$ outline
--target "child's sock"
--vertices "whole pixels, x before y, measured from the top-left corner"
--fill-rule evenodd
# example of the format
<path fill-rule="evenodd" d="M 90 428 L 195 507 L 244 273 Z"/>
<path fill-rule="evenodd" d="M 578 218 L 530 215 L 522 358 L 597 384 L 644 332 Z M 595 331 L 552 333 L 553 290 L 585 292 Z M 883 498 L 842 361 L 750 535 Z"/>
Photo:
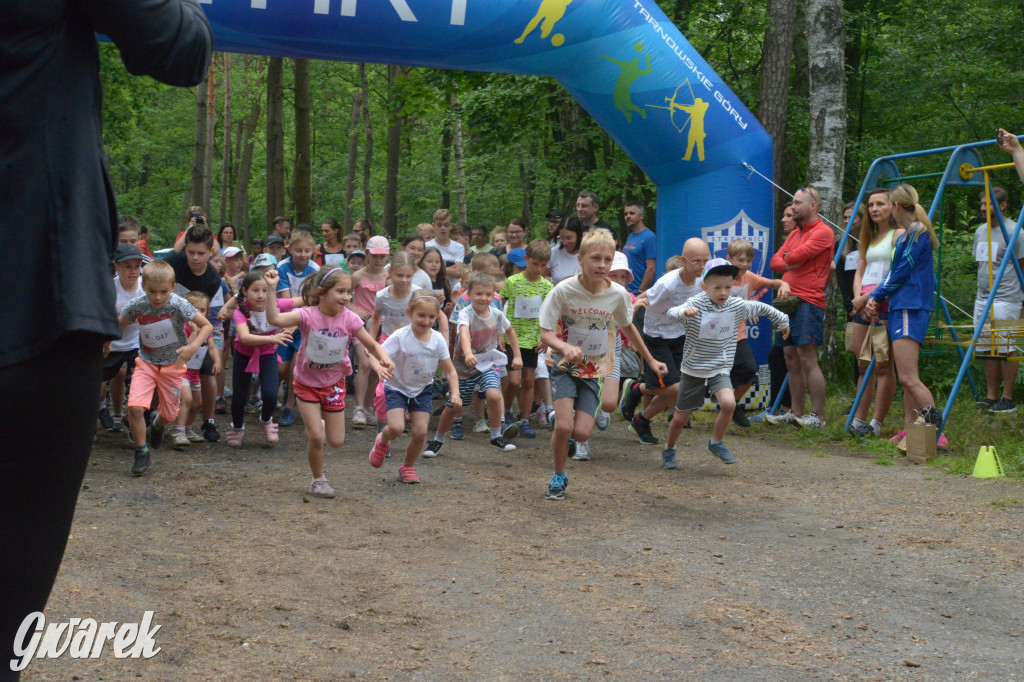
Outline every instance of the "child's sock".
<path fill-rule="evenodd" d="M 145 444 L 144 445 L 135 447 L 135 450 L 137 453 L 146 452 L 149 450 L 149 446 Z"/>
<path fill-rule="evenodd" d="M 866 422 L 864 420 L 855 417 L 852 422 L 851 424 L 851 428 L 856 428 L 865 425 Z"/>
<path fill-rule="evenodd" d="M 457 417 L 453 419 L 453 424 L 457 424 L 461 426 L 463 424 L 463 420 L 462 417 Z"/>
<path fill-rule="evenodd" d="M 881 422 L 875 419 L 872 419 L 869 424 L 869 425 L 873 430 L 876 436 L 880 435 L 882 424 Z"/>
<path fill-rule="evenodd" d="M 175 432 L 178 433 L 185 433 L 187 429 L 186 425 L 178 424 L 175 427 Z"/>
<path fill-rule="evenodd" d="M 711 440 L 710 443 L 712 445 L 724 445 L 724 441 L 722 440 Z"/>
<path fill-rule="evenodd" d="M 499 437 L 500 437 L 501 432 L 501 428 L 499 427 L 497 428 L 490 428 L 491 440 L 495 439 Z"/>
<path fill-rule="evenodd" d="M 445 442 L 445 435 L 440 434 L 439 432 L 435 432 L 434 440 L 438 442 L 443 443 Z"/>

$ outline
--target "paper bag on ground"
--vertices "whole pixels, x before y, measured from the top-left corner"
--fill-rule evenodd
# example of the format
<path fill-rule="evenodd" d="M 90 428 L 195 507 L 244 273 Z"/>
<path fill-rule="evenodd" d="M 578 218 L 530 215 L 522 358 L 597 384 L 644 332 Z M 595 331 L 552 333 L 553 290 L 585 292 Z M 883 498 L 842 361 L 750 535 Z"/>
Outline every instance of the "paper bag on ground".
<path fill-rule="evenodd" d="M 907 458 L 914 463 L 922 464 L 936 456 L 936 445 L 937 435 L 935 426 L 919 420 L 909 424 L 906 435 L 907 451 Z"/>

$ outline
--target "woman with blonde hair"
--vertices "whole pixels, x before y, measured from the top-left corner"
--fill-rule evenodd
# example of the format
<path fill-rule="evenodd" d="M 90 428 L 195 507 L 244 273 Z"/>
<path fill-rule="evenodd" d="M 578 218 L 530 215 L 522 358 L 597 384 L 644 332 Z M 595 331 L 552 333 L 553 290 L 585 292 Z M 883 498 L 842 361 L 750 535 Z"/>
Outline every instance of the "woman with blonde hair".
<path fill-rule="evenodd" d="M 940 434 L 942 429 L 942 415 L 936 407 L 932 394 L 919 377 L 918 364 L 920 349 L 924 341 L 934 304 L 936 281 L 933 264 L 933 251 L 939 247 L 939 241 L 926 212 L 920 204 L 917 191 L 911 185 L 901 184 L 890 191 L 892 215 L 899 227 L 906 231 L 897 238 L 893 251 L 889 273 L 870 294 L 864 308 L 868 316 L 876 316 L 883 301 L 889 300 L 888 334 L 892 344 L 892 353 L 899 380 L 904 389 L 904 419 L 907 426 L 919 415 L 928 423 L 935 425 Z M 905 429 L 900 442 L 898 447 L 902 452 L 906 452 Z M 940 439 L 940 448 L 945 443 Z"/>
<path fill-rule="evenodd" d="M 861 221 L 859 237 L 859 259 L 854 276 L 852 305 L 854 313 L 852 346 L 855 354 L 859 353 L 870 330 L 876 327 L 884 327 L 888 320 L 888 306 L 882 302 L 875 317 L 868 316 L 864 309 L 870 294 L 888 275 L 893 247 L 897 240 L 905 231 L 895 222 L 888 188 L 877 188 L 867 196 L 867 218 Z M 889 354 L 875 354 L 874 378 L 865 389 L 851 425 L 851 434 L 859 436 L 878 436 L 895 394 L 895 379 Z M 860 360 L 858 388 L 868 363 Z M 875 404 L 871 421 L 867 422 L 867 414 L 873 400 Z"/>

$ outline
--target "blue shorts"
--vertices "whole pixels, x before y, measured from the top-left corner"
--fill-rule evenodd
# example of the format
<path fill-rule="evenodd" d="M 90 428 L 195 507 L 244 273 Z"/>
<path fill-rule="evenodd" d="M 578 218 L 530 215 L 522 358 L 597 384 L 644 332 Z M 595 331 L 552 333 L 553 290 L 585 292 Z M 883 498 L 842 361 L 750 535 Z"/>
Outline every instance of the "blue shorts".
<path fill-rule="evenodd" d="M 387 386 L 384 387 L 385 410 L 389 411 L 393 409 L 407 409 L 410 413 L 417 412 L 425 412 L 429 414 L 433 412 L 432 406 L 433 390 L 431 385 L 428 385 L 422 392 L 415 397 L 411 398 L 402 393 Z"/>
<path fill-rule="evenodd" d="M 825 310 L 810 303 L 805 302 L 798 307 L 794 314 L 790 316 L 790 333 L 788 339 L 783 339 L 780 333 L 776 332 L 775 346 L 798 346 L 814 345 L 819 346 L 823 345 L 824 331 L 824 318 Z"/>
<path fill-rule="evenodd" d="M 472 399 L 472 394 L 475 388 L 481 398 L 485 397 L 486 391 L 492 389 L 500 390 L 500 380 L 498 374 L 493 367 L 482 372 L 475 374 L 465 379 L 459 380 L 459 389 L 460 395 L 463 405 L 467 405 Z"/>
<path fill-rule="evenodd" d="M 301 345 L 301 333 L 297 328 L 293 332 L 293 339 L 289 344 L 277 347 L 277 353 L 280 361 L 284 363 L 291 362 L 297 353 Z"/>
<path fill-rule="evenodd" d="M 870 326 L 871 322 L 868 318 L 864 317 L 859 313 L 855 313 L 852 321 L 856 324 L 864 326 Z M 889 313 L 879 311 L 874 321 L 875 326 L 886 323 L 889 318 Z"/>
<path fill-rule="evenodd" d="M 904 338 L 910 338 L 915 340 L 919 343 L 923 344 L 926 337 L 932 311 L 911 309 L 890 310 L 889 316 L 888 331 L 890 340 L 894 341 Z"/>

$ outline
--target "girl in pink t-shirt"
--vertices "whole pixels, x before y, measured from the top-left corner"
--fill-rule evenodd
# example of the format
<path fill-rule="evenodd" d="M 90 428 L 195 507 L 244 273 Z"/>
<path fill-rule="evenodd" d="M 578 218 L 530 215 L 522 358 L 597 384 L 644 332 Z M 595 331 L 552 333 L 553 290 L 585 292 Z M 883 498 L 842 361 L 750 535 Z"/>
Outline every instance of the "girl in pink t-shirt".
<path fill-rule="evenodd" d="M 351 299 L 352 278 L 340 267 L 322 269 L 303 283 L 303 300 L 310 306 L 291 312 L 279 312 L 276 302 L 270 298 L 266 314 L 271 324 L 286 327 L 297 326 L 302 334 L 302 340 L 295 363 L 293 386 L 299 412 L 305 424 L 308 458 L 313 477 L 307 493 L 316 497 L 334 497 L 334 492 L 324 474 L 323 465 L 324 459 L 323 446 L 325 438 L 330 446 L 338 448 L 344 444 L 345 432 L 344 412 L 345 378 L 352 370 L 347 349 L 353 336 L 366 349 L 369 366 L 382 378 L 389 378 L 393 365 L 388 355 L 366 330 L 360 317 L 346 307 Z M 271 288 L 276 289 L 279 273 L 270 269 L 264 276 Z"/>
<path fill-rule="evenodd" d="M 275 290 L 269 287 L 261 269 L 256 269 L 245 276 L 240 285 L 237 300 L 241 302 L 232 314 L 236 333 L 234 344 L 236 354 L 233 364 L 233 392 L 231 406 L 232 425 L 227 434 L 227 445 L 240 448 L 244 432 L 244 411 L 251 374 L 259 375 L 262 402 L 260 426 L 266 441 L 272 445 L 278 443 L 278 425 L 271 420 L 277 404 L 279 373 L 276 351 L 277 347 L 289 343 L 293 337 L 291 331 L 282 331 L 267 320 L 267 301 L 273 299 Z M 293 310 L 296 299 L 282 299 L 278 304 L 281 310 Z"/>

